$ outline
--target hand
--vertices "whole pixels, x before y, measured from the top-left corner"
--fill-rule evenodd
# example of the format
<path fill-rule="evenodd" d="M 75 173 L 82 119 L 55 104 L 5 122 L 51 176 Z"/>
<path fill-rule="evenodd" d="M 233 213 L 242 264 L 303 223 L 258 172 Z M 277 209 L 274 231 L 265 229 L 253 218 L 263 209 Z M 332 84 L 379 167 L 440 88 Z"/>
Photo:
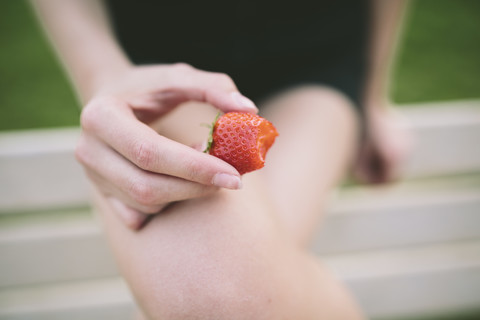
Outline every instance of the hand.
<path fill-rule="evenodd" d="M 76 157 L 84 167 L 87 174 L 101 192 L 111 201 L 128 227 L 138 230 L 145 223 L 148 214 L 157 213 L 170 202 L 204 196 L 220 188 L 237 189 L 241 187 L 240 175 L 233 167 L 221 160 L 169 139 L 160 135 L 148 125 L 161 117 L 183 102 L 192 101 L 206 102 L 225 112 L 232 111 L 257 112 L 255 105 L 248 99 L 240 94 L 232 80 L 227 75 L 202 71 L 184 64 L 129 67 L 118 79 L 101 88 L 84 109 L 81 116 L 82 135 L 76 150 Z"/>
<path fill-rule="evenodd" d="M 360 181 L 364 183 L 372 183 L 376 184 L 390 182 L 398 178 L 402 164 L 410 152 L 412 143 L 412 138 L 410 133 L 407 129 L 405 122 L 394 110 L 382 108 L 376 108 L 374 113 L 369 115 L 367 122 L 367 129 L 365 140 L 361 146 L 356 164 L 354 166 L 354 176 Z"/>

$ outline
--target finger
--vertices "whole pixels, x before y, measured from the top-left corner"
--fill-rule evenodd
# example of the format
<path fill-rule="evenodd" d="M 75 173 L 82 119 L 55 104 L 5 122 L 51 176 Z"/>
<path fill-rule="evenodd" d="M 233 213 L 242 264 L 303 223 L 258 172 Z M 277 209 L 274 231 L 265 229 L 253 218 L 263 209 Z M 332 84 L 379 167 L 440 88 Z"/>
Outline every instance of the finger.
<path fill-rule="evenodd" d="M 378 153 L 369 143 L 368 145 L 364 146 L 360 152 L 356 165 L 354 167 L 354 174 L 357 180 L 362 183 L 371 184 L 380 183 L 384 181 L 385 172 L 384 171 L 385 166 L 384 166 L 383 162 Z"/>
<path fill-rule="evenodd" d="M 225 112 L 236 111 L 240 111 L 252 113 L 258 113 L 258 109 L 254 103 L 254 102 L 237 91 L 227 92 L 213 88 L 206 88 L 204 91 L 204 101 Z"/>
<path fill-rule="evenodd" d="M 90 169 L 86 168 L 85 170 L 86 174 L 91 181 L 95 184 L 103 195 L 108 198 L 113 197 L 119 200 L 126 205 L 131 208 L 143 214 L 147 215 L 156 214 L 160 212 L 166 205 L 166 203 L 150 204 L 149 205 L 145 204 L 138 203 L 134 198 L 123 191 L 119 187 L 115 185 L 100 174 Z"/>
<path fill-rule="evenodd" d="M 208 145 L 208 141 L 204 140 L 206 141 L 195 143 L 190 147 L 197 151 L 202 152 L 206 149 Z"/>
<path fill-rule="evenodd" d="M 384 183 L 388 181 L 388 174 L 389 174 L 387 165 L 384 158 L 377 152 L 376 152 L 371 155 L 369 163 L 369 174 L 370 182 L 375 184 L 379 184 Z"/>
<path fill-rule="evenodd" d="M 236 89 L 231 89 L 223 90 L 214 86 L 205 88 L 205 84 L 195 86 L 187 87 L 182 87 L 166 90 L 161 90 L 154 94 L 151 99 L 155 99 L 155 102 L 141 100 L 137 98 L 128 100 L 128 103 L 138 109 L 143 109 L 150 110 L 154 115 L 163 114 L 180 104 L 189 101 L 205 102 L 224 112 L 233 112 L 231 111 L 254 113 L 255 115 L 259 111 L 253 101 L 243 95 Z"/>
<path fill-rule="evenodd" d="M 187 146 L 165 138 L 146 125 L 137 120 L 128 106 L 123 102 L 114 98 L 101 98 L 93 101 L 85 108 L 82 114 L 82 125 L 86 131 L 96 135 L 123 156 L 141 169 L 207 185 L 232 189 L 241 189 L 241 182 L 240 175 L 237 170 L 225 162 L 215 157 L 197 151 Z"/>
<path fill-rule="evenodd" d="M 217 190 L 216 187 L 208 186 L 174 177 L 145 171 L 140 169 L 123 158 L 123 157 L 94 138 L 85 135 L 77 149 L 77 158 L 83 163 L 90 178 L 102 189 L 114 195 L 128 204 L 135 209 L 145 213 L 157 213 L 165 203 L 199 197 L 209 194 Z"/>
<path fill-rule="evenodd" d="M 193 68 L 193 67 L 180 64 L 175 67 L 174 72 L 176 72 L 176 86 L 185 96 L 187 100 L 191 100 L 208 103 L 225 112 L 234 111 L 240 111 L 253 113 L 257 113 L 258 109 L 252 101 L 239 92 L 234 82 L 228 75 L 223 73 L 209 72 Z"/>
<path fill-rule="evenodd" d="M 95 185 L 102 194 L 111 205 L 117 215 L 124 224 L 129 228 L 133 230 L 138 230 L 146 224 L 147 222 L 148 215 L 140 211 L 134 209 L 128 206 L 122 201 L 116 198 L 115 194 L 110 187 L 110 184 L 93 171 L 86 169 L 86 173 L 89 178 L 95 183 Z M 165 207 L 166 205 L 160 206 L 155 210 L 159 211 Z"/>
<path fill-rule="evenodd" d="M 367 184 L 375 183 L 376 179 L 376 174 L 373 170 L 371 166 L 369 161 L 367 159 L 363 159 L 365 160 L 360 163 L 359 163 L 355 166 L 354 175 L 354 176 L 360 183 Z"/>
<path fill-rule="evenodd" d="M 148 219 L 147 215 L 131 208 L 127 206 L 123 203 L 117 199 L 113 197 L 106 198 L 110 203 L 115 212 L 119 215 L 118 216 L 126 226 L 133 230 L 138 230 L 142 228 L 146 223 Z"/>

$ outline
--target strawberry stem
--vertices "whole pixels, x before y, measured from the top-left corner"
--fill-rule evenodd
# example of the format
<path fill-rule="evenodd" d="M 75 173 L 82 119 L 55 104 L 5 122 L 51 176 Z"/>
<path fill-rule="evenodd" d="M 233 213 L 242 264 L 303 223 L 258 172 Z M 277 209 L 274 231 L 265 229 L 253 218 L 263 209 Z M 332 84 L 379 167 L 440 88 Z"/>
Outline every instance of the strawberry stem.
<path fill-rule="evenodd" d="M 207 153 L 209 153 L 210 150 L 213 142 L 213 132 L 217 121 L 220 117 L 221 116 L 221 112 L 219 111 L 216 116 L 212 124 L 208 125 L 209 124 L 200 124 L 207 127 L 210 128 L 209 137 L 208 137 L 206 149 L 202 152 Z"/>

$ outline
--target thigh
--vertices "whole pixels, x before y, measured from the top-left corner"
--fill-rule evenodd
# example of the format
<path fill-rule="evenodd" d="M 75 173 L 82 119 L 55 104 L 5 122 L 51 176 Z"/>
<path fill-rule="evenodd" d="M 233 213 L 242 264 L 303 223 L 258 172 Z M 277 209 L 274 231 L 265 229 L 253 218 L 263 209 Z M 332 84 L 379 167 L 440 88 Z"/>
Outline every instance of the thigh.
<path fill-rule="evenodd" d="M 244 183 L 250 186 L 238 191 L 221 191 L 211 196 L 175 204 L 156 216 L 139 232 L 130 231 L 120 223 L 113 209 L 100 194 L 96 194 L 96 205 L 109 241 L 121 273 L 126 280 L 136 300 L 148 319 L 277 319 L 273 309 L 264 315 L 270 304 L 277 306 L 290 302 L 280 295 L 281 280 L 291 260 L 282 255 L 288 244 L 283 240 L 268 204 L 263 201 L 264 196 L 254 188 L 256 179 L 250 178 Z M 297 289 L 297 297 L 301 296 Z"/>
<path fill-rule="evenodd" d="M 254 176 L 245 179 L 245 187 L 240 191 L 221 191 L 209 197 L 181 202 L 172 206 L 164 212 L 155 216 L 145 228 L 138 232 L 131 231 L 118 221 L 114 211 L 101 196 L 97 196 L 97 203 L 106 232 L 120 269 L 140 307 L 148 319 L 209 319 L 250 319 L 265 320 L 288 319 L 340 319 L 351 320 L 360 319 L 360 314 L 355 304 L 343 286 L 311 256 L 295 247 L 284 235 L 282 228 L 278 224 L 275 213 L 268 204 Z"/>
<path fill-rule="evenodd" d="M 335 90 L 319 86 L 310 86 L 293 89 L 278 96 L 269 101 L 262 108 L 263 115 L 273 122 L 277 128 L 280 135 L 267 156 L 266 166 L 263 172 L 273 204 L 288 232 L 296 243 L 306 245 L 316 227 L 318 221 L 321 217 L 323 209 L 328 202 L 329 195 L 343 177 L 349 167 L 356 147 L 357 137 L 358 120 L 354 107 L 348 98 Z"/>

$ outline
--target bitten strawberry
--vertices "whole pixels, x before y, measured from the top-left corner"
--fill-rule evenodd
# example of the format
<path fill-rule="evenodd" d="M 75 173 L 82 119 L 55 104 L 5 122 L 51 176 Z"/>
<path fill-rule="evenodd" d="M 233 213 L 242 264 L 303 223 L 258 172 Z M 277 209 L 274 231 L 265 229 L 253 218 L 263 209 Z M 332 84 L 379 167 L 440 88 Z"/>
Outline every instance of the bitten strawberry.
<path fill-rule="evenodd" d="M 242 174 L 262 168 L 265 163 L 265 157 L 268 150 L 272 145 L 278 133 L 276 129 L 271 122 L 257 115 L 247 113 L 233 112 L 229 112 L 220 117 L 216 122 L 213 127 L 211 143 L 207 149 L 209 153 L 225 161 L 235 167 L 240 174 Z"/>

